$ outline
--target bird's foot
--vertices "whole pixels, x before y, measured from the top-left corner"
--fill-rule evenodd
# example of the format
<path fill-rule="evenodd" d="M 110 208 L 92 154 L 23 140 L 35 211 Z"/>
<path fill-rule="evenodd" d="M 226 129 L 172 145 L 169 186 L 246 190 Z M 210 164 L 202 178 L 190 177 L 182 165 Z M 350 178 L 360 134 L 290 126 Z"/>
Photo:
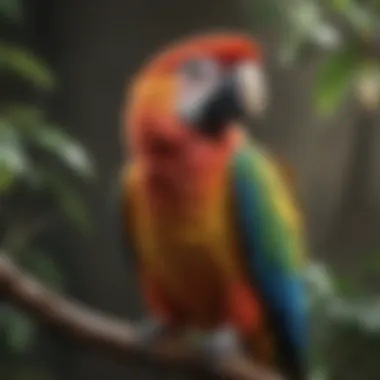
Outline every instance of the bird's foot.
<path fill-rule="evenodd" d="M 164 338 L 169 332 L 171 330 L 169 326 L 164 322 L 154 318 L 147 318 L 140 322 L 135 326 L 136 340 L 139 345 L 143 347 L 148 347 L 153 344 L 157 343 L 160 339 Z"/>
<path fill-rule="evenodd" d="M 225 362 L 233 358 L 240 356 L 242 352 L 242 347 L 239 335 L 233 327 L 229 326 L 223 326 L 209 334 L 202 340 L 201 347 L 200 346 L 202 355 L 208 364 L 211 364 L 214 368 L 218 368 Z"/>

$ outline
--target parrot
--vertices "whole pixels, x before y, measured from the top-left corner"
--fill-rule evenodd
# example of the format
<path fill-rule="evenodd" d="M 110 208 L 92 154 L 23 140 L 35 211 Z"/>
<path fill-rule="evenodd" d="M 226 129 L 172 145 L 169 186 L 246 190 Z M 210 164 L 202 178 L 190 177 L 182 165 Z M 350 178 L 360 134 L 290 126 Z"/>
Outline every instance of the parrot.
<path fill-rule="evenodd" d="M 262 48 L 251 36 L 236 32 L 210 32 L 173 42 L 154 55 L 138 70 L 128 87 L 122 110 L 121 140 L 125 154 L 120 167 L 115 208 L 118 213 L 119 235 L 123 253 L 135 272 L 149 314 L 136 327 L 137 342 L 147 347 L 175 329 L 195 328 L 204 333 L 200 349 L 210 363 L 217 363 L 243 353 L 255 360 L 277 370 L 290 380 L 307 380 L 309 337 L 309 315 L 305 273 L 307 262 L 306 235 L 300 206 L 293 191 L 287 171 L 269 150 L 265 148 L 248 133 L 247 126 L 264 115 L 268 102 L 268 92 Z"/>

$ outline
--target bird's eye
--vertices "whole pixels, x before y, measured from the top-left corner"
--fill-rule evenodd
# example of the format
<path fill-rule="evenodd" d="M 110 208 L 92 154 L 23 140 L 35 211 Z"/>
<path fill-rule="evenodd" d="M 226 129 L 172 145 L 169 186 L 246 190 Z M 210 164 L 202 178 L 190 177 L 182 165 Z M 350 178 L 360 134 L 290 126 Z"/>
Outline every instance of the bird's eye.
<path fill-rule="evenodd" d="M 220 68 L 216 62 L 210 59 L 197 59 L 191 60 L 186 62 L 181 68 L 181 73 L 189 79 L 193 81 L 211 81 L 217 78 L 220 72 Z"/>

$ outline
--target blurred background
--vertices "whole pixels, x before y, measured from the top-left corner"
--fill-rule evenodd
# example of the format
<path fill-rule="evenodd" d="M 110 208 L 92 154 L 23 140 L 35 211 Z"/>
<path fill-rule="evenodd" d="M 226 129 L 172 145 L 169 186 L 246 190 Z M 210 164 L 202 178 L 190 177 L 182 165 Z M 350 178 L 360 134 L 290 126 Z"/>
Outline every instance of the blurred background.
<path fill-rule="evenodd" d="M 253 127 L 253 134 L 294 167 L 298 192 L 306 215 L 313 261 L 307 273 L 313 296 L 315 327 L 313 350 L 313 375 L 315 379 L 372 380 L 380 377 L 380 304 L 378 299 L 380 264 L 380 127 L 379 121 L 380 83 L 380 0 L 127 0 L 0 0 L 0 247 L 8 252 L 18 264 L 47 284 L 110 314 L 136 319 L 144 312 L 132 269 L 125 266 L 113 239 L 108 217 L 110 196 L 120 166 L 121 148 L 119 139 L 120 113 L 127 81 L 142 62 L 168 42 L 187 35 L 205 31 L 231 29 L 250 33 L 260 41 L 265 52 L 271 92 L 271 106 L 263 125 Z M 132 368 L 78 348 L 65 338 L 37 325 L 23 313 L 12 307 L 0 304 L 0 379 L 14 380 L 104 379 L 117 380 L 133 376 L 137 379 L 161 377 L 148 369 Z"/>

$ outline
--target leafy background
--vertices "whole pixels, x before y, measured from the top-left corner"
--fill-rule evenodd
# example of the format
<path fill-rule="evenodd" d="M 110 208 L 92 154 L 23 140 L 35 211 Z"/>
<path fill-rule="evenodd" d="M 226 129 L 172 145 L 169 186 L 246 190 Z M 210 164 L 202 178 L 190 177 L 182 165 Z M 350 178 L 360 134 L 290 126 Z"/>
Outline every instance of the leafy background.
<path fill-rule="evenodd" d="M 60 124 L 50 112 L 49 101 L 62 88 L 62 83 L 45 59 L 40 57 L 21 36 L 28 34 L 31 15 L 29 2 L 13 0 L 1 0 L 0 11 L 2 36 L 0 40 L 0 73 L 2 83 L 0 95 L 0 247 L 14 258 L 20 265 L 50 286 L 66 291 L 73 273 L 59 264 L 62 260 L 56 255 L 57 247 L 51 237 L 61 240 L 66 236 L 62 231 L 74 229 L 85 237 L 73 239 L 81 246 L 80 242 L 90 237 L 94 229 L 93 216 L 89 209 L 86 186 L 95 186 L 95 172 L 93 160 L 87 149 L 72 134 L 73 129 Z M 379 31 L 380 1 L 358 0 L 277 0 L 255 1 L 251 0 L 239 5 L 248 20 L 248 29 L 260 33 L 276 30 L 276 45 L 273 61 L 284 75 L 317 62 L 316 78 L 309 94 L 313 101 L 315 119 L 331 118 L 348 104 L 360 111 L 359 132 L 376 128 L 380 91 L 380 38 Z M 317 250 L 307 275 L 312 293 L 311 301 L 314 311 L 312 362 L 312 378 L 316 380 L 331 379 L 377 379 L 380 372 L 380 365 L 377 359 L 380 346 L 380 302 L 376 293 L 377 285 L 368 279 L 378 276 L 379 268 L 378 250 L 376 246 L 368 250 L 364 243 L 359 258 L 351 268 L 340 266 Z M 36 373 L 35 352 L 42 350 L 35 345 L 42 333 L 27 315 L 7 305 L 0 305 L 0 375 L 8 379 L 59 378 L 63 368 L 47 368 L 49 363 L 43 361 Z M 112 113 L 117 114 L 122 91 L 120 85 L 113 100 Z M 91 32 L 106 56 L 108 47 L 102 45 L 95 26 Z M 84 274 L 90 264 L 88 257 L 83 256 L 80 273 Z M 105 67 L 101 69 L 107 73 L 106 82 L 113 82 L 112 67 Z M 96 150 L 108 142 L 100 140 L 91 148 Z M 117 374 L 106 370 L 107 378 L 118 378 Z M 107 23 L 107 13 L 97 21 Z M 156 46 L 155 38 L 151 35 L 151 45 Z M 91 303 L 101 294 L 96 291 Z M 94 62 L 84 61 L 90 69 Z M 88 7 L 81 10 L 89 17 Z M 112 182 L 113 175 L 103 178 Z M 107 303 L 103 303 L 104 309 L 111 309 Z M 121 294 L 126 289 L 118 284 Z M 146 10 L 147 25 L 151 21 Z M 93 109 L 85 108 L 85 112 L 92 113 Z M 104 92 L 96 87 L 100 97 Z M 123 50 L 120 43 L 115 49 Z M 47 4 L 42 2 L 39 11 Z M 80 22 L 85 25 L 87 21 L 83 18 Z M 128 299 L 138 303 L 134 297 Z M 96 368 L 92 361 L 91 369 Z"/>
<path fill-rule="evenodd" d="M 89 211 L 77 186 L 72 180 L 72 175 L 86 181 L 92 181 L 94 177 L 94 167 L 86 149 L 60 126 L 49 117 L 43 107 L 35 106 L 33 97 L 16 97 L 12 92 L 12 88 L 19 86 L 23 91 L 38 92 L 48 96 L 57 88 L 58 81 L 52 69 L 32 51 L 10 38 L 1 38 L 0 43 L 0 74 L 4 85 L 1 92 L 0 116 L 0 246 L 2 251 L 9 255 L 22 267 L 48 285 L 63 290 L 65 286 L 65 277 L 56 263 L 53 254 L 43 241 L 54 229 L 56 224 L 63 221 L 86 233 L 90 227 Z M 23 363 L 34 348 L 32 343 L 36 336 L 36 326 L 26 314 L 10 306 L 0 304 L 0 360 L 2 377 L 11 378 L 21 378 L 24 372 L 18 363 Z M 23 2 L 14 0 L 3 0 L 0 4 L 0 13 L 3 29 L 21 28 L 25 18 Z"/>

